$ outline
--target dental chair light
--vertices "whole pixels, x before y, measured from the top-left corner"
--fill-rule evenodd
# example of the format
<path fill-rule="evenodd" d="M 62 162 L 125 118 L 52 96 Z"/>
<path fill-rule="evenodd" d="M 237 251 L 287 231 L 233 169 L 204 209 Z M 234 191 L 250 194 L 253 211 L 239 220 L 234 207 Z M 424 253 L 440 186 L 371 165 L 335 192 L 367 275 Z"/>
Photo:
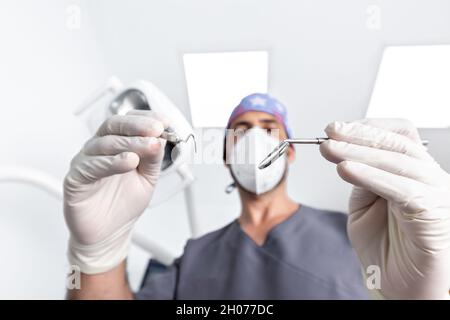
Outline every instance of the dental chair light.
<path fill-rule="evenodd" d="M 108 94 L 113 94 L 106 106 L 106 110 L 105 119 L 113 115 L 123 115 L 132 110 L 152 110 L 170 120 L 170 127 L 164 131 L 161 137 L 167 140 L 164 153 L 161 169 L 160 180 L 164 180 L 164 177 L 176 173 L 183 181 L 169 192 L 162 192 L 166 195 L 160 197 L 155 196 L 151 206 L 156 206 L 163 202 L 193 182 L 194 178 L 188 165 L 188 161 L 191 157 L 195 146 L 195 139 L 193 129 L 190 124 L 180 111 L 165 94 L 150 82 L 142 80 L 136 81 L 128 85 L 123 85 L 121 81 L 116 77 L 111 77 L 106 83 L 104 87 L 94 92 L 73 114 L 79 115 L 92 107 L 101 98 Z M 186 142 L 193 136 L 194 143 L 179 143 Z M 158 187 L 160 190 L 165 188 Z"/>
<path fill-rule="evenodd" d="M 177 145 L 181 142 L 187 142 L 191 137 L 194 142 L 194 150 L 196 151 L 195 137 L 192 128 L 176 107 L 172 103 L 162 92 L 149 82 L 143 81 L 137 81 L 128 87 L 122 90 L 111 102 L 109 106 L 110 115 L 116 114 L 123 115 L 132 110 L 153 110 L 171 120 L 171 126 L 162 133 L 161 138 L 167 139 L 161 170 L 169 169 L 172 165 L 177 164 L 177 158 L 181 156 L 180 153 L 184 147 Z M 181 150 L 174 150 L 175 147 Z"/>

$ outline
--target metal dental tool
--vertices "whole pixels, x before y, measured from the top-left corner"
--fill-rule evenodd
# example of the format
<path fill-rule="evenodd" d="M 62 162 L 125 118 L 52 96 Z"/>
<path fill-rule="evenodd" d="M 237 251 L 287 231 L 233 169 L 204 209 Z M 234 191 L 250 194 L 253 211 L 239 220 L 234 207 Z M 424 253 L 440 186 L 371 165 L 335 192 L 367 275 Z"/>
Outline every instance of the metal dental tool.
<path fill-rule="evenodd" d="M 290 144 L 316 144 L 318 145 L 330 138 L 324 137 L 319 137 L 317 138 L 313 138 L 291 139 L 286 139 L 280 142 L 280 143 L 274 150 L 270 152 L 264 160 L 259 164 L 258 168 L 263 169 L 269 166 L 286 152 Z M 422 145 L 427 146 L 428 144 L 428 140 L 422 140 Z"/>
<path fill-rule="evenodd" d="M 165 129 L 160 136 L 160 138 L 166 139 L 168 141 L 172 142 L 173 144 L 177 144 L 181 142 L 185 142 L 186 143 L 191 137 L 194 143 L 194 149 L 196 153 L 197 151 L 196 142 L 194 134 L 190 134 L 183 140 L 177 133 L 170 129 Z"/>

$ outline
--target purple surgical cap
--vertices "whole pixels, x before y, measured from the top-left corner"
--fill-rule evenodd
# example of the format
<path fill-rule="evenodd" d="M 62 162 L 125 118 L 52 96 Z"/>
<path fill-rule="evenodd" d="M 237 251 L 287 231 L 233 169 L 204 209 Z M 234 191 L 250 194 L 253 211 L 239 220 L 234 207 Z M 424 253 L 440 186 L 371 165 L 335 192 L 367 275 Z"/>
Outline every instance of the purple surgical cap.
<path fill-rule="evenodd" d="M 255 111 L 264 112 L 273 115 L 279 122 L 283 124 L 288 138 L 292 138 L 292 132 L 288 124 L 287 119 L 287 111 L 285 106 L 281 102 L 267 94 L 258 93 L 254 93 L 243 98 L 237 107 L 232 112 L 228 121 L 226 129 L 229 129 L 232 122 L 239 116 L 247 112 L 251 111 Z"/>

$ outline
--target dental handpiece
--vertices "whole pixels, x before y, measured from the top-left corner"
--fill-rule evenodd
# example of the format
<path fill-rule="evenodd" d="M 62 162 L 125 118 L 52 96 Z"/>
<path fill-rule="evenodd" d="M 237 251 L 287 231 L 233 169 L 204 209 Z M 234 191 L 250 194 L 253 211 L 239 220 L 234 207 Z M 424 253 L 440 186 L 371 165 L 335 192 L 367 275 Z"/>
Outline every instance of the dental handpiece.
<path fill-rule="evenodd" d="M 274 150 L 270 152 L 264 160 L 259 164 L 258 168 L 263 169 L 269 166 L 286 152 L 290 144 L 314 144 L 319 145 L 325 141 L 330 139 L 326 137 L 318 137 L 316 138 L 286 139 L 280 142 L 280 143 Z M 428 144 L 428 140 L 422 140 L 422 145 L 427 146 Z"/>

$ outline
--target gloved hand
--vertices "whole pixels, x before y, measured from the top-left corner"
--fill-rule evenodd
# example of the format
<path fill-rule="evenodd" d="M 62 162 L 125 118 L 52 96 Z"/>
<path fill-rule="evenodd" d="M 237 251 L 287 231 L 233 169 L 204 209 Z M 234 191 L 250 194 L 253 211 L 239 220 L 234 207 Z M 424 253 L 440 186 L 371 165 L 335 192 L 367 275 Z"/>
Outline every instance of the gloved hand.
<path fill-rule="evenodd" d="M 126 258 L 131 238 L 132 227 L 149 203 L 159 175 L 164 151 L 165 140 L 158 138 L 167 125 L 167 121 L 150 111 L 131 111 L 126 116 L 116 115 L 109 118 L 103 123 L 94 137 L 90 139 L 72 161 L 70 170 L 64 180 L 64 214 L 70 233 L 68 256 L 71 264 L 78 265 L 83 273 L 94 274 L 107 271 L 118 265 Z"/>
<path fill-rule="evenodd" d="M 323 143 L 320 148 L 323 156 L 330 161 L 337 163 L 337 171 L 344 180 L 354 185 L 349 205 L 348 231 L 350 240 L 358 255 L 364 269 L 371 265 L 379 266 L 381 273 L 381 288 L 375 292 L 374 296 L 396 299 L 448 299 L 450 284 L 450 176 L 433 159 L 422 145 L 418 132 L 409 122 L 402 120 L 374 119 L 347 123 L 338 122 L 332 123 L 325 130 L 331 140 Z"/>

